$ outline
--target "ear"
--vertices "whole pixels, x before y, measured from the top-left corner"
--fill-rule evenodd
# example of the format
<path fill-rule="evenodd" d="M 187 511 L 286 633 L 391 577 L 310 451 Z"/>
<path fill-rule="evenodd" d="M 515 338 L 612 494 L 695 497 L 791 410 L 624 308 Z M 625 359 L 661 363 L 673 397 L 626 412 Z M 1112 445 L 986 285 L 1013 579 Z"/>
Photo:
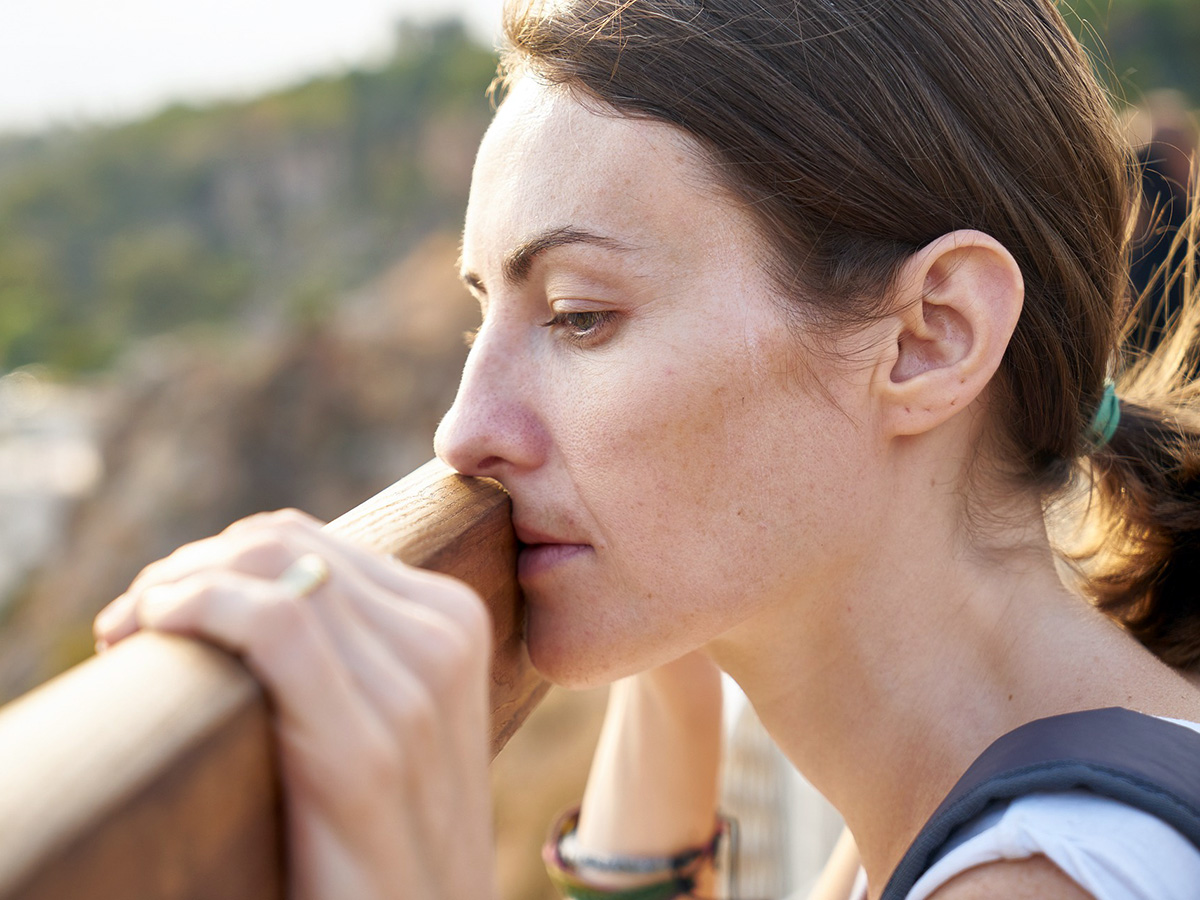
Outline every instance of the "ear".
<path fill-rule="evenodd" d="M 963 230 L 942 236 L 907 259 L 898 279 L 895 312 L 889 321 L 894 341 L 880 361 L 873 384 L 886 429 L 893 435 L 917 435 L 934 429 L 970 405 L 982 393 L 999 366 L 1023 307 L 1024 287 L 1021 271 L 1009 251 L 993 238 L 980 232 Z"/>

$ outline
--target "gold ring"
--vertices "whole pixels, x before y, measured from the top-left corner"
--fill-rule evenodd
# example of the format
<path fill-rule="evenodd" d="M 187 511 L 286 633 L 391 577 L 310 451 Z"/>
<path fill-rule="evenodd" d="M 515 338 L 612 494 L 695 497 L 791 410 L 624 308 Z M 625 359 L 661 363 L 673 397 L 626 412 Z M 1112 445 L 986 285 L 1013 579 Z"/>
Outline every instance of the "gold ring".
<path fill-rule="evenodd" d="M 295 560 L 276 578 L 275 583 L 286 590 L 295 599 L 300 599 L 311 595 L 330 579 L 330 569 L 328 563 L 316 553 L 306 553 Z"/>

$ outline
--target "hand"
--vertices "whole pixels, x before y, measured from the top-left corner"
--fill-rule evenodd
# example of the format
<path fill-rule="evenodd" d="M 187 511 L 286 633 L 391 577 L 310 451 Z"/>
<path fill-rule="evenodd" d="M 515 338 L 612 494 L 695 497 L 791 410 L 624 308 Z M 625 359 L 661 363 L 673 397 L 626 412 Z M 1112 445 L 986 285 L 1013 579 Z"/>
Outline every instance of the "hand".
<path fill-rule="evenodd" d="M 409 900 L 486 900 L 495 896 L 487 744 L 490 625 L 484 604 L 470 588 L 451 578 L 408 567 L 330 536 L 308 515 L 287 511 L 255 516 L 233 525 L 220 535 L 184 547 L 141 572 L 129 589 L 96 617 L 95 632 L 100 649 L 144 628 L 200 637 L 241 656 L 273 698 L 286 806 L 289 859 L 289 897 L 295 900 L 402 898 Z M 329 565 L 329 579 L 305 595 L 275 579 L 299 557 L 312 553 Z"/>

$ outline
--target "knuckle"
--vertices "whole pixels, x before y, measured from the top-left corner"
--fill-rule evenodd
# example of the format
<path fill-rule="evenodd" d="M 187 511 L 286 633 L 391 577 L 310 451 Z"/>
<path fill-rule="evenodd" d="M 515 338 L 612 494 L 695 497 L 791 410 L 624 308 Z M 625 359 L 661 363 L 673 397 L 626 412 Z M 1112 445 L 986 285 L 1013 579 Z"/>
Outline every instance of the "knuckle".
<path fill-rule="evenodd" d="M 361 729 L 354 746 L 354 764 L 350 768 L 358 790 L 351 792 L 362 798 L 368 805 L 364 812 L 372 812 L 380 796 L 415 796 L 415 792 L 420 790 L 420 783 L 428 774 L 421 761 L 428 760 L 436 745 L 436 724 L 421 715 L 398 716 L 393 714 L 391 721 L 378 720 L 378 727 L 365 727 Z M 336 780 L 344 784 L 348 773 L 340 771 L 336 773 Z"/>
<path fill-rule="evenodd" d="M 295 508 L 285 508 L 277 510 L 256 513 L 234 522 L 225 529 L 225 533 L 234 534 L 255 530 L 293 529 L 299 527 L 309 528 L 320 524 L 315 518 Z"/>
<path fill-rule="evenodd" d="M 298 604 L 285 599 L 266 599 L 251 607 L 246 625 L 246 640 L 247 652 L 267 667 L 273 670 L 286 661 L 283 657 L 304 652 L 308 624 Z"/>
<path fill-rule="evenodd" d="M 255 513 L 233 522 L 224 529 L 223 534 L 235 534 L 263 527 L 267 524 L 270 513 L 263 513 Z"/>
<path fill-rule="evenodd" d="M 131 587 L 138 589 L 143 589 L 150 585 L 167 581 L 172 571 L 174 562 L 178 559 L 183 548 L 179 548 L 166 557 L 156 560 L 143 567 L 131 583 Z"/>
<path fill-rule="evenodd" d="M 489 652 L 493 631 L 493 622 L 490 612 L 480 597 L 472 591 L 468 603 L 464 604 L 462 625 L 473 643 L 477 645 L 482 645 L 485 650 Z"/>
<path fill-rule="evenodd" d="M 266 522 L 272 526 L 284 529 L 301 529 L 310 530 L 320 527 L 321 523 L 314 517 L 296 508 L 284 508 L 262 514 Z"/>
<path fill-rule="evenodd" d="M 376 711 L 378 727 L 364 727 L 360 732 L 362 742 L 356 742 L 356 749 L 362 760 L 363 767 L 375 771 L 373 778 L 379 778 L 382 773 L 390 773 L 393 778 L 402 757 L 425 758 L 436 747 L 440 730 L 440 713 L 435 695 L 420 675 L 408 670 L 398 676 L 393 687 Z"/>
<path fill-rule="evenodd" d="M 234 546 L 229 555 L 229 565 L 237 570 L 252 573 L 263 573 L 279 571 L 288 565 L 294 554 L 277 536 L 269 533 L 247 534 Z"/>
<path fill-rule="evenodd" d="M 149 601 L 162 603 L 169 599 L 176 605 L 193 602 L 199 599 L 207 599 L 211 586 L 211 574 L 203 572 L 191 574 L 175 580 L 164 580 L 147 585 L 141 592 L 138 605 L 145 606 Z"/>
<path fill-rule="evenodd" d="M 166 558 L 162 558 L 148 564 L 141 569 L 134 580 L 135 583 L 152 581 L 165 569 Z"/>
<path fill-rule="evenodd" d="M 456 670 L 461 669 L 480 655 L 479 641 L 475 639 L 475 635 L 466 629 L 459 628 L 447 632 L 443 644 L 443 652 L 442 657 L 446 665 Z"/>
<path fill-rule="evenodd" d="M 431 696 L 450 698 L 474 678 L 481 665 L 481 661 L 488 658 L 487 648 L 471 634 L 456 623 L 446 622 L 443 626 L 430 628 L 424 638 L 427 657 L 421 674 Z"/>
<path fill-rule="evenodd" d="M 286 646 L 295 642 L 302 634 L 307 625 L 306 618 L 300 604 L 288 598 L 271 598 L 258 603 L 253 609 L 249 623 L 251 633 L 265 639 L 273 639 Z"/>
<path fill-rule="evenodd" d="M 416 683 L 406 694 L 398 713 L 399 722 L 402 728 L 405 741 L 413 741 L 419 744 L 431 744 L 436 731 L 439 715 L 434 693 L 423 683 Z"/>
<path fill-rule="evenodd" d="M 491 619 L 485 603 L 477 592 L 464 582 L 450 576 L 439 576 L 440 610 L 474 638 L 478 639 L 491 633 Z"/>
<path fill-rule="evenodd" d="M 377 789 L 386 785 L 393 779 L 397 764 L 397 758 L 393 744 L 374 729 L 364 729 L 358 747 L 358 758 L 357 773 L 371 789 Z"/>
<path fill-rule="evenodd" d="M 246 625 L 245 642 L 245 653 L 252 666 L 274 690 L 280 690 L 287 684 L 296 682 L 299 672 L 320 664 L 314 647 L 312 622 L 300 605 L 285 599 L 266 600 L 254 608 Z"/>
<path fill-rule="evenodd" d="M 178 592 L 181 599 L 187 602 L 192 602 L 208 604 L 216 600 L 222 591 L 222 585 L 219 573 L 206 571 L 193 574 L 181 580 L 178 585 Z"/>

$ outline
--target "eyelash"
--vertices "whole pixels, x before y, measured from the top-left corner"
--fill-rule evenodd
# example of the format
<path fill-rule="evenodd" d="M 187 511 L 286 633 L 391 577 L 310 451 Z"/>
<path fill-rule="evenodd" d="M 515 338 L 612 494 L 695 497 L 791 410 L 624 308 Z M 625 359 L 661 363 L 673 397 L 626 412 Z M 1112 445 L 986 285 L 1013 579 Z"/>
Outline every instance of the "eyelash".
<path fill-rule="evenodd" d="M 545 327 L 565 330 L 564 338 L 577 343 L 585 343 L 590 339 L 598 338 L 600 334 L 612 321 L 614 314 L 609 311 L 588 311 L 586 312 L 570 312 L 557 314 L 541 325 Z"/>
<path fill-rule="evenodd" d="M 565 335 L 567 340 L 582 344 L 590 338 L 598 337 L 600 332 L 611 323 L 614 314 L 607 311 L 591 311 L 587 312 L 561 313 L 555 315 L 548 321 L 541 323 L 541 327 L 570 329 Z M 463 332 L 463 340 L 468 349 L 472 347 L 482 326 Z"/>

